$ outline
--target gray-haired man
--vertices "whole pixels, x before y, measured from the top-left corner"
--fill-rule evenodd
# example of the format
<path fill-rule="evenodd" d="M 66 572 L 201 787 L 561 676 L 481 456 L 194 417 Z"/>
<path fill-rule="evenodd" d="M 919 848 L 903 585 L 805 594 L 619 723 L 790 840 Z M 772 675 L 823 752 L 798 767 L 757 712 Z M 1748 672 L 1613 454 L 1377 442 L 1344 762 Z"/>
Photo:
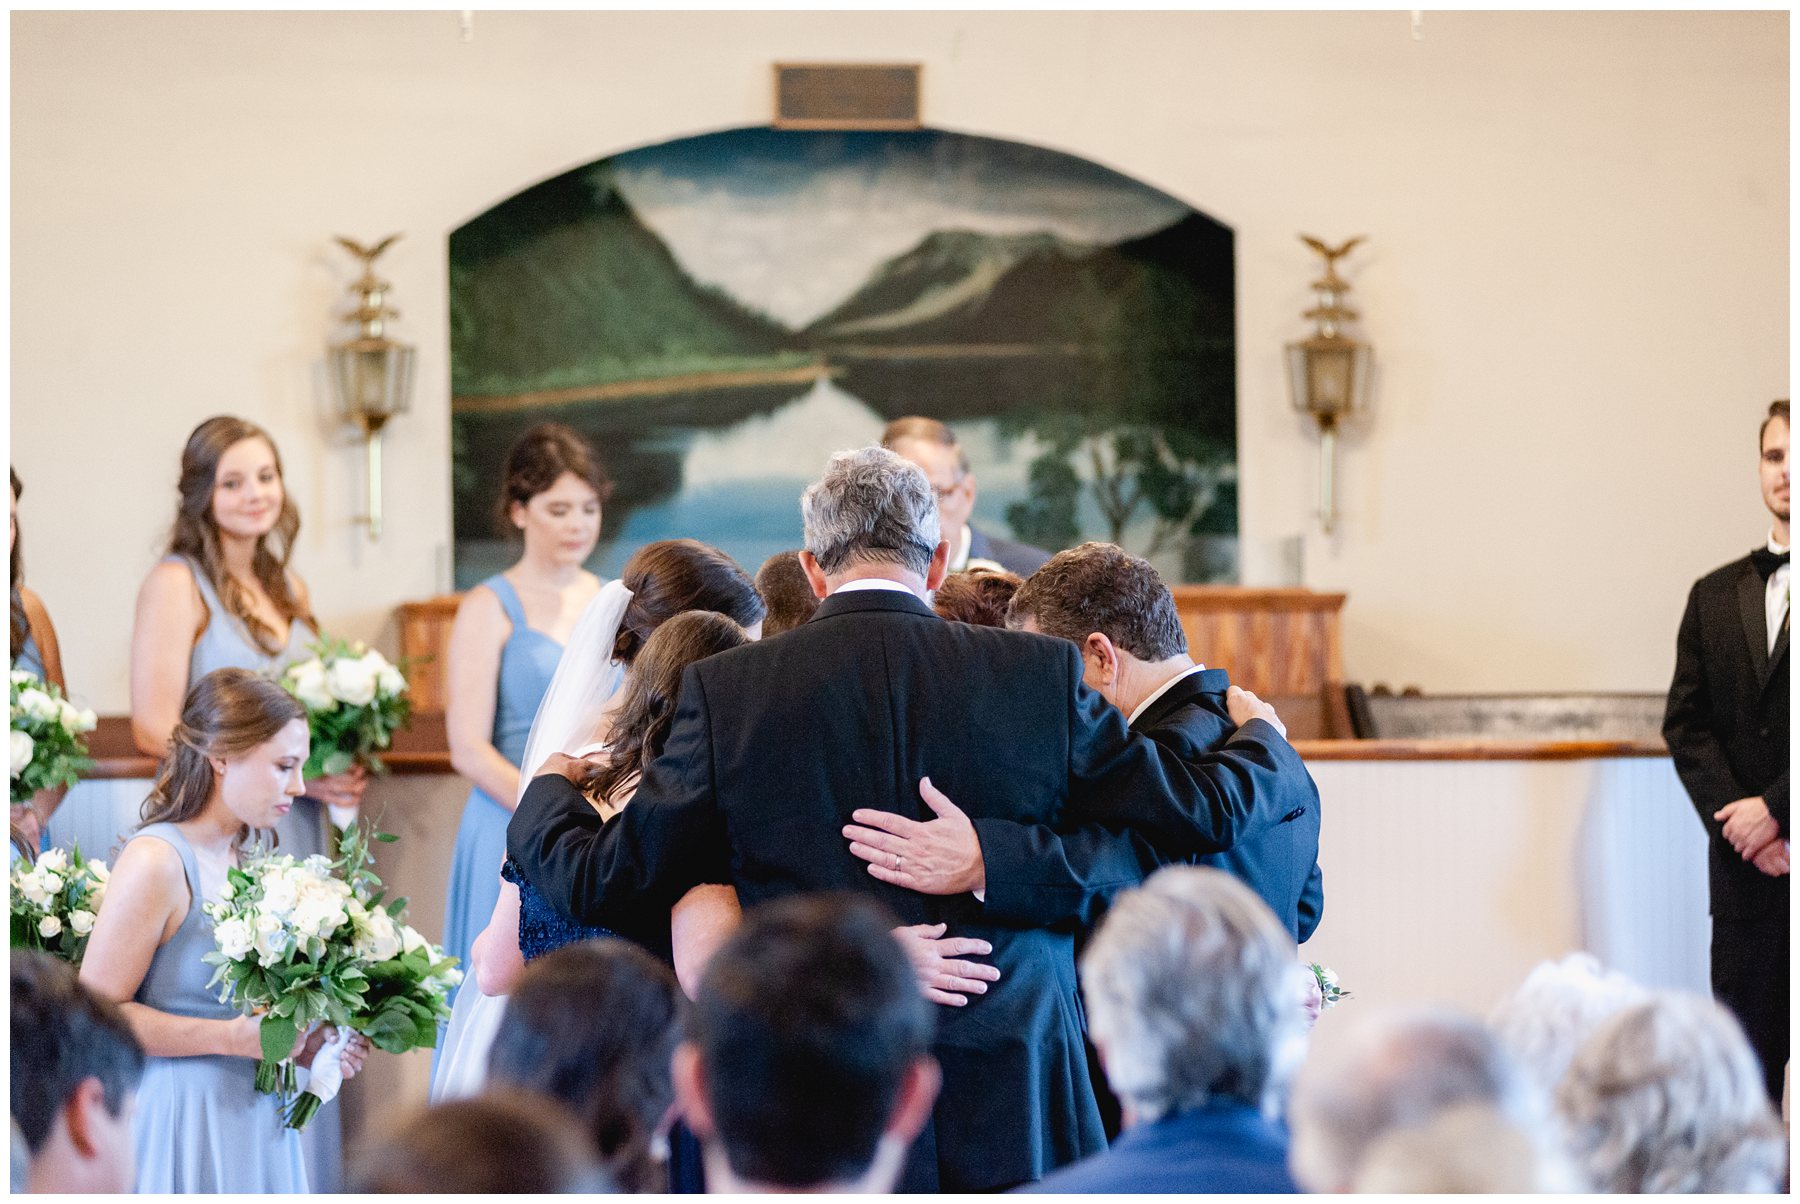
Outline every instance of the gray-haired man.
<path fill-rule="evenodd" d="M 1209 852 L 1279 819 L 1256 804 L 1298 761 L 1276 726 L 1253 720 L 1205 764 L 1192 765 L 1127 732 L 1121 716 L 1081 684 L 1080 658 L 1065 642 L 942 621 L 924 598 L 943 579 L 946 554 L 930 484 L 915 466 L 881 448 L 839 454 L 802 500 L 806 572 L 823 601 L 812 620 L 780 638 L 711 657 L 686 670 L 670 738 L 628 807 L 606 824 L 553 763 L 528 789 L 508 829 L 509 853 L 519 871 L 573 919 L 631 933 L 667 923 L 670 907 L 686 890 L 705 881 L 734 884 L 744 907 L 799 893 L 850 889 L 880 898 L 905 924 L 947 924 L 952 934 L 990 941 L 1001 987 L 940 1012 L 934 1051 L 945 1077 L 933 1118 L 913 1148 L 901 1190 L 983 1191 L 1027 1182 L 1101 1148 L 1103 1139 L 1083 1053 L 1071 935 L 1065 897 L 1036 898 L 1028 881 L 987 882 L 990 904 L 969 893 L 933 899 L 878 882 L 844 848 L 839 833 L 854 809 L 865 805 L 917 815 L 926 774 L 964 800 L 973 815 L 1046 831 L 1107 822 L 1142 829 L 1158 841 Z M 1012 914 L 997 919 L 991 900 L 996 892 L 1011 901 Z"/>

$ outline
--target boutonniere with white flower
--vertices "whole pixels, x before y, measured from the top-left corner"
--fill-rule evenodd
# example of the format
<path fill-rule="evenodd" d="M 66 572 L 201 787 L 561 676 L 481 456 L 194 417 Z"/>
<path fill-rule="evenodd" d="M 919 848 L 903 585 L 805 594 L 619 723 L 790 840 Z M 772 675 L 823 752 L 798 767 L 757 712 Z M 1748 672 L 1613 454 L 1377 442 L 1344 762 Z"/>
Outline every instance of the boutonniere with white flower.
<path fill-rule="evenodd" d="M 79 967 L 109 880 L 109 871 L 104 861 L 84 859 L 77 845 L 68 851 L 56 847 L 43 852 L 34 864 L 23 859 L 13 862 L 10 872 L 11 921 L 11 946 L 40 949 Z"/>
<path fill-rule="evenodd" d="M 289 665 L 281 675 L 281 684 L 306 708 L 312 746 L 302 775 L 311 780 L 346 772 L 355 764 L 380 773 L 384 768 L 377 753 L 390 747 L 392 734 L 409 722 L 411 705 L 404 671 L 364 644 L 328 638 L 310 646 L 313 657 Z"/>
<path fill-rule="evenodd" d="M 93 763 L 87 756 L 84 735 L 93 730 L 97 722 L 94 711 L 73 707 L 58 688 L 28 671 L 12 669 L 10 681 L 11 728 L 10 733 L 11 801 L 14 805 L 28 802 L 39 790 L 74 784 Z"/>
<path fill-rule="evenodd" d="M 1307 968 L 1314 975 L 1319 987 L 1323 1008 L 1328 1009 L 1351 996 L 1352 992 L 1340 986 L 1337 974 L 1332 970 L 1317 963 L 1309 963 Z"/>

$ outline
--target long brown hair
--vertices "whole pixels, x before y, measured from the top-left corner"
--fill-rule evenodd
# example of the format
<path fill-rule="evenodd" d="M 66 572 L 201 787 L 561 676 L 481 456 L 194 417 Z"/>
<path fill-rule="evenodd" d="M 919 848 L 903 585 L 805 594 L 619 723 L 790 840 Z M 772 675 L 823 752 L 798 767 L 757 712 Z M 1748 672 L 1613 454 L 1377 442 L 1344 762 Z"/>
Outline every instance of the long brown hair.
<path fill-rule="evenodd" d="M 623 616 L 613 650 L 614 659 L 628 667 L 655 630 L 678 613 L 695 610 L 717 612 L 746 628 L 764 619 L 768 610 L 750 578 L 733 559 L 718 549 L 691 539 L 656 540 L 639 549 L 622 567 L 620 581 L 633 595 Z"/>
<path fill-rule="evenodd" d="M 199 816 L 213 796 L 217 778 L 209 758 L 239 756 L 270 740 L 294 719 L 306 719 L 303 706 L 278 684 L 250 670 L 224 667 L 204 675 L 189 691 L 152 788 L 142 807 L 142 823 L 181 822 Z M 240 843 L 248 833 L 246 828 L 239 833 Z"/>
<path fill-rule="evenodd" d="M 229 448 L 247 439 L 261 439 L 270 447 L 278 477 L 283 480 L 283 502 L 274 528 L 257 541 L 252 560 L 252 572 L 282 617 L 290 623 L 299 618 L 316 628 L 316 620 L 301 604 L 288 579 L 287 566 L 301 521 L 286 485 L 279 451 L 268 433 L 255 424 L 235 416 L 223 415 L 206 419 L 190 435 L 182 453 L 177 514 L 167 551 L 187 557 L 204 573 L 226 608 L 240 619 L 255 645 L 273 656 L 284 648 L 277 632 L 253 613 L 250 596 L 225 569 L 217 524 L 211 509 L 220 460 Z"/>
<path fill-rule="evenodd" d="M 15 518 L 10 554 L 10 578 L 11 586 L 10 609 L 10 657 L 16 661 L 23 651 L 30 634 L 29 620 L 24 609 L 22 595 L 24 573 L 22 563 L 22 540 L 18 531 Z M 22 484 L 15 470 L 9 467 L 12 493 L 14 504 L 22 495 Z"/>
<path fill-rule="evenodd" d="M 607 764 L 593 772 L 586 784 L 586 792 L 598 801 L 610 801 L 636 780 L 661 751 L 677 708 L 682 671 L 698 660 L 748 643 L 748 636 L 737 623 L 717 612 L 698 610 L 678 614 L 657 628 L 634 660 L 622 686 L 621 704 L 613 719 Z"/>

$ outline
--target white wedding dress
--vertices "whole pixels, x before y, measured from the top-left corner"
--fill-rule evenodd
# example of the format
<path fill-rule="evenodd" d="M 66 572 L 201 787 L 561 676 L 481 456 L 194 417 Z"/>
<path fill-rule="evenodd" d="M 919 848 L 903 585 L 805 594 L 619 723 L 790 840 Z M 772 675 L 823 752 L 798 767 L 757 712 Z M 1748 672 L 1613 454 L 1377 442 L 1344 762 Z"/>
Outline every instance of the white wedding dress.
<path fill-rule="evenodd" d="M 531 781 L 530 775 L 554 752 L 567 751 L 578 757 L 605 747 L 591 742 L 598 719 L 623 682 L 625 669 L 610 656 L 631 592 L 616 580 L 603 587 L 582 613 L 560 659 L 550 685 L 535 717 L 521 764 L 520 796 Z M 485 1085 L 489 1051 L 503 1020 L 507 997 L 486 995 L 473 980 L 473 967 L 464 967 L 469 979 L 458 992 L 433 1075 L 429 1098 L 432 1103 L 478 1095 Z"/>

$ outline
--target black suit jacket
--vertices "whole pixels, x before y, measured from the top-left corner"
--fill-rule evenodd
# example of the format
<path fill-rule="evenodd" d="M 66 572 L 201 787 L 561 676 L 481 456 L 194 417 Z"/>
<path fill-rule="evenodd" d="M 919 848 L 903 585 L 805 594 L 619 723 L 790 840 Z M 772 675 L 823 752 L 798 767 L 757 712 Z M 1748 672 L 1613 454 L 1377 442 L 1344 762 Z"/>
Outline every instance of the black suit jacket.
<path fill-rule="evenodd" d="M 976 1190 L 1027 1181 L 1102 1148 L 1103 1140 L 1083 1050 L 1071 928 L 1009 926 L 971 896 L 929 897 L 882 884 L 849 852 L 840 830 L 859 806 L 930 819 L 917 788 L 925 775 L 972 815 L 1051 825 L 1131 824 L 1191 852 L 1216 851 L 1280 818 L 1257 799 L 1270 793 L 1293 751 L 1268 724 L 1253 722 L 1201 766 L 1191 767 L 1164 747 L 1130 736 L 1116 710 L 1082 684 L 1078 649 L 1064 640 L 942 621 L 912 594 L 858 590 L 827 598 L 811 621 L 781 637 L 714 656 L 687 669 L 671 735 L 628 807 L 605 824 L 561 777 L 541 776 L 528 789 L 508 828 L 508 852 L 522 872 L 573 920 L 627 930 L 661 920 L 684 891 L 704 881 L 733 883 L 745 907 L 802 891 L 849 890 L 876 896 L 905 924 L 945 922 L 952 933 L 991 941 L 1001 982 L 962 1008 L 938 1008 L 936 1050 L 946 1081 L 932 1122 L 914 1148 L 904 1185 L 909 1190 Z"/>
<path fill-rule="evenodd" d="M 1022 577 L 1029 576 L 1050 559 L 1050 553 L 1034 546 L 989 535 L 971 525 L 970 559 L 987 559 L 1001 564 L 1005 569 Z"/>
<path fill-rule="evenodd" d="M 1765 876 L 1726 843 L 1713 813 L 1727 803 L 1748 796 L 1763 795 L 1785 838 L 1789 833 L 1789 636 L 1784 626 L 1771 654 L 1768 649 L 1764 580 L 1746 556 L 1706 575 L 1693 585 L 1679 631 L 1676 665 L 1662 730 L 1676 768 L 1709 835 L 1711 909 L 1715 916 L 1750 917 L 1788 907 L 1789 879 Z"/>
<path fill-rule="evenodd" d="M 1192 863 L 1224 869 L 1251 887 L 1269 906 L 1299 943 L 1310 939 L 1323 914 L 1322 872 L 1317 864 L 1321 811 L 1316 784 L 1303 768 L 1281 794 L 1282 822 L 1249 840 L 1239 842 L 1225 852 L 1194 856 Z M 1175 750 L 1184 759 L 1194 761 L 1224 746 L 1236 729 L 1229 716 L 1224 696 L 1230 684 L 1226 670 L 1208 669 L 1181 679 L 1140 714 L 1130 728 Z"/>

